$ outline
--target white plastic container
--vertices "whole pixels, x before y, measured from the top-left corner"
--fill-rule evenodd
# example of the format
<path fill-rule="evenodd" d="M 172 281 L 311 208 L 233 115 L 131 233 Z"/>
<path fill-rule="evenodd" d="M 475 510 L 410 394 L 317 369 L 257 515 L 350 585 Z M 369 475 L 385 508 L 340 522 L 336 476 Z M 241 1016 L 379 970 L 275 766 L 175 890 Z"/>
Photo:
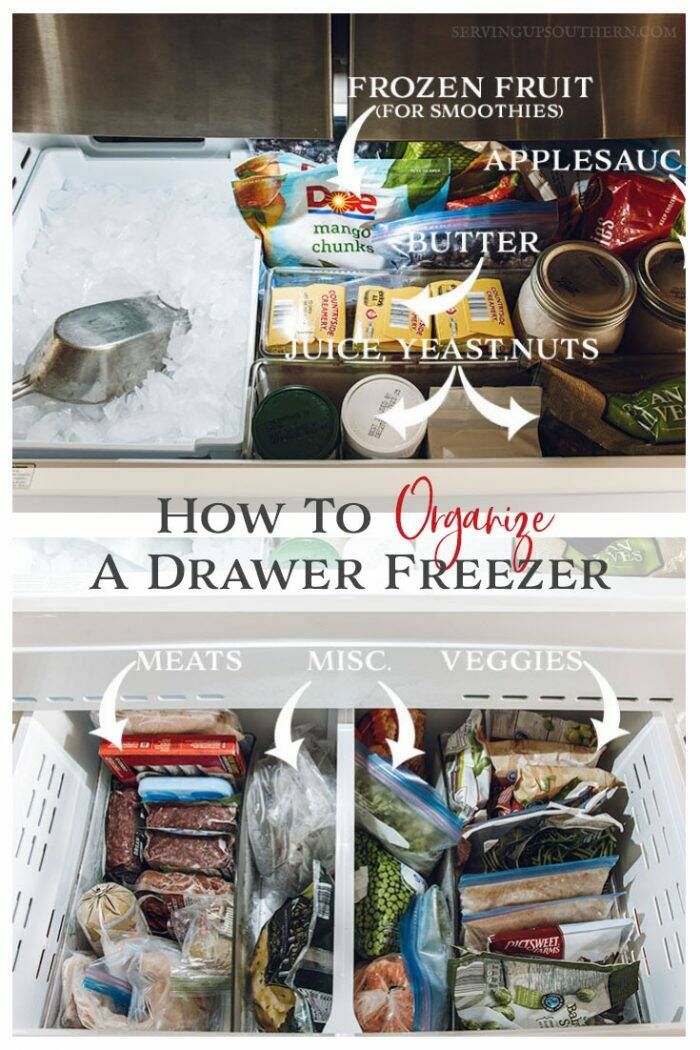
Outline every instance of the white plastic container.
<path fill-rule="evenodd" d="M 424 403 L 424 397 L 418 388 L 408 380 L 398 375 L 380 374 L 365 377 L 350 388 L 342 401 L 341 418 L 346 455 L 367 459 L 407 459 L 413 457 L 419 450 L 427 429 L 427 421 L 407 427 L 404 437 L 386 421 L 377 418 L 379 413 L 383 413 L 402 402 L 406 410 Z"/>

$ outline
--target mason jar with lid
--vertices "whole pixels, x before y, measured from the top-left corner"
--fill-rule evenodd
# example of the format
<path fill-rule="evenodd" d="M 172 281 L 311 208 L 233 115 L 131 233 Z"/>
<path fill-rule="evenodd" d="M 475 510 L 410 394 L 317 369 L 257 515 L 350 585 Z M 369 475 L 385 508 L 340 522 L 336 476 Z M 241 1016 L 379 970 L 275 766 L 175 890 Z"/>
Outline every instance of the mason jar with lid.
<path fill-rule="evenodd" d="M 593 242 L 571 241 L 554 244 L 542 252 L 520 291 L 513 319 L 518 339 L 542 339 L 542 351 L 550 355 L 561 348 L 560 340 L 567 339 L 594 340 L 599 354 L 612 354 L 619 346 L 636 293 L 636 281 L 631 269 L 617 256 Z"/>
<path fill-rule="evenodd" d="M 627 352 L 642 353 L 671 353 L 685 350 L 685 301 L 686 287 L 684 250 L 678 241 L 669 239 L 655 242 L 645 247 L 636 258 L 634 267 L 638 286 L 638 294 L 625 331 L 624 348 Z"/>

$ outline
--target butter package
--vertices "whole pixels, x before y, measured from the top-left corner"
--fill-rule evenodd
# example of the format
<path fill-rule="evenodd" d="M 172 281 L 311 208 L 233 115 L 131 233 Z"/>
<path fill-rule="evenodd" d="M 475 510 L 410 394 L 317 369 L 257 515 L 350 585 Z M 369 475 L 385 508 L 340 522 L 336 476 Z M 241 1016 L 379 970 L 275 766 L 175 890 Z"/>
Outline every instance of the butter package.
<path fill-rule="evenodd" d="M 353 340 L 356 345 L 370 342 L 383 351 L 400 353 L 421 351 L 425 342 L 431 338 L 432 325 L 426 323 L 410 309 L 406 302 L 422 292 L 421 287 L 390 288 L 381 286 L 363 285 L 358 291 Z"/>
<path fill-rule="evenodd" d="M 473 339 L 478 343 L 489 340 L 501 340 L 504 349 L 508 349 L 514 333 L 508 308 L 501 282 L 493 278 L 481 278 L 476 280 L 467 294 L 453 308 L 435 315 L 435 335 L 440 346 L 454 340 L 457 345 Z M 445 294 L 458 286 L 458 280 L 442 279 L 431 283 L 430 290 L 432 296 Z"/>
<path fill-rule="evenodd" d="M 294 346 L 298 351 L 332 349 L 344 340 L 346 329 L 346 305 L 345 288 L 339 284 L 318 284 L 304 286 L 276 287 L 272 289 L 267 329 L 266 350 L 282 353 Z"/>

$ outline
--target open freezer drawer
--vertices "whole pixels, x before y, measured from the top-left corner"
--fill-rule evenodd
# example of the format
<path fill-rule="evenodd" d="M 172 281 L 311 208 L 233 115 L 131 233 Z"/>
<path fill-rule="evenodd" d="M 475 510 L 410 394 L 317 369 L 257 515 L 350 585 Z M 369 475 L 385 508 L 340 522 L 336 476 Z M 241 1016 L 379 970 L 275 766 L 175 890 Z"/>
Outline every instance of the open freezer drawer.
<path fill-rule="evenodd" d="M 15 695 L 22 713 L 15 735 L 15 829 L 14 946 L 15 1026 L 33 1032 L 56 1024 L 57 969 L 62 953 L 76 942 L 70 916 L 79 872 L 96 874 L 85 843 L 94 840 L 94 822 L 99 823 L 99 770 L 94 737 L 88 737 L 89 711 L 96 709 L 104 683 L 134 655 L 124 644 L 76 650 L 18 650 L 15 660 Z M 628 787 L 615 801 L 624 830 L 618 879 L 640 933 L 637 945 L 641 967 L 641 991 L 624 1028 L 593 1028 L 592 1033 L 681 1034 L 684 1022 L 685 923 L 684 856 L 683 693 L 681 656 L 663 650 L 598 648 L 590 659 L 617 685 L 626 736 L 610 745 L 605 761 Z M 426 648 L 406 640 L 400 646 L 384 643 L 396 658 L 392 682 L 406 703 L 426 710 L 428 755 L 435 759 L 439 734 L 460 725 L 471 708 L 518 708 L 588 717 L 600 713 L 601 703 L 574 672 L 528 674 L 484 672 L 447 678 L 433 673 Z M 354 900 L 354 726 L 361 712 L 381 704 L 374 672 L 353 673 L 339 673 L 315 680 L 315 706 L 298 711 L 295 721 L 300 726 L 309 719 L 324 730 L 335 746 L 338 784 L 333 1005 L 326 1032 L 357 1033 L 352 1000 Z M 259 753 L 272 746 L 276 714 L 291 682 L 302 681 L 296 643 L 260 651 L 249 681 L 241 680 L 234 691 L 227 675 L 187 676 L 160 671 L 148 688 L 148 676 L 130 681 L 130 694 L 121 696 L 124 706 L 152 707 L 155 701 L 177 707 L 232 706 L 239 712 L 245 729 L 256 734 Z M 251 1030 L 246 977 L 253 935 L 240 905 L 231 1021 L 234 1032 Z M 239 859 L 239 901 L 250 899 L 258 879 L 243 829 Z M 508 639 L 518 623 L 501 621 L 502 635 Z M 505 641 L 479 646 L 502 650 Z M 211 623 L 199 627 L 211 641 Z M 372 643 L 372 650 L 383 646 L 379 636 Z M 269 660 L 269 681 L 263 668 Z"/>

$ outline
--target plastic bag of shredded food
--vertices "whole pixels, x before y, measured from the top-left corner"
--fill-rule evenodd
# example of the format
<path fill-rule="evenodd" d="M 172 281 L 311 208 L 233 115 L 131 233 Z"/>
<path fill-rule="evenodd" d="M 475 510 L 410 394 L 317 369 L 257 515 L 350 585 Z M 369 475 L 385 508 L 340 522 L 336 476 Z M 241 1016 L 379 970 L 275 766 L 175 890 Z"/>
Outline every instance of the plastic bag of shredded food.
<path fill-rule="evenodd" d="M 448 963 L 452 955 L 453 932 L 445 896 L 438 886 L 433 885 L 422 896 L 414 898 L 400 923 L 400 947 L 410 979 L 413 992 L 414 1006 L 412 1027 L 414 1031 L 432 1032 L 448 1030 L 449 1023 Z"/>
<path fill-rule="evenodd" d="M 399 921 L 415 895 L 425 892 L 426 884 L 422 876 L 384 850 L 375 839 L 358 829 L 356 833 L 355 854 L 355 946 L 357 953 L 366 958 L 373 958 L 397 950 L 399 945 L 398 934 Z"/>
<path fill-rule="evenodd" d="M 567 897 L 577 892 L 587 895 L 602 892 L 610 872 L 617 862 L 619 856 L 614 855 L 585 860 L 474 874 L 464 874 L 458 879 L 462 911 L 469 914 L 488 910 L 497 906 L 512 905 Z"/>
<path fill-rule="evenodd" d="M 268 266 L 329 266 L 363 270 L 382 269 L 385 260 L 375 254 L 373 243 L 374 224 L 417 213 L 444 210 L 449 178 L 449 160 L 367 160 L 364 164 L 361 192 L 354 194 L 332 181 L 339 174 L 335 164 L 294 172 L 238 178 L 233 184 L 234 195 L 242 217 L 263 242 L 265 261 Z"/>
<path fill-rule="evenodd" d="M 466 953 L 454 966 L 453 992 L 455 1008 L 461 1026 L 468 1030 L 525 1029 L 578 1027 L 589 1024 L 591 1020 L 621 1005 L 637 992 L 639 984 L 639 963 L 608 965 L 560 962 L 493 954 L 474 955 Z"/>
<path fill-rule="evenodd" d="M 355 792 L 357 820 L 371 834 L 375 836 L 390 853 L 424 876 L 429 875 L 445 850 L 458 843 L 463 822 L 449 810 L 438 792 L 420 778 L 400 768 L 396 768 L 379 756 L 370 752 L 358 742 L 355 749 Z"/>
<path fill-rule="evenodd" d="M 571 962 L 613 963 L 633 934 L 635 925 L 632 919 L 621 918 L 591 922 L 573 923 L 508 930 L 488 938 L 487 949 L 490 953 L 548 958 Z"/>
<path fill-rule="evenodd" d="M 493 908 L 480 913 L 462 913 L 462 942 L 466 948 L 479 952 L 486 950 L 489 938 L 511 929 L 603 920 L 610 918 L 621 905 L 624 893 L 617 893 L 572 897 L 526 904 Z"/>
<path fill-rule="evenodd" d="M 497 907 L 480 913 L 462 913 L 462 942 L 466 948 L 479 952 L 486 950 L 489 938 L 510 929 L 602 920 L 612 917 L 621 906 L 624 892 L 573 897 L 512 906 Z"/>
<path fill-rule="evenodd" d="M 356 970 L 354 980 L 354 1009 L 357 1020 L 364 1033 L 412 1032 L 414 1007 L 413 994 L 405 963 L 401 955 L 393 954 L 379 958 Z"/>

